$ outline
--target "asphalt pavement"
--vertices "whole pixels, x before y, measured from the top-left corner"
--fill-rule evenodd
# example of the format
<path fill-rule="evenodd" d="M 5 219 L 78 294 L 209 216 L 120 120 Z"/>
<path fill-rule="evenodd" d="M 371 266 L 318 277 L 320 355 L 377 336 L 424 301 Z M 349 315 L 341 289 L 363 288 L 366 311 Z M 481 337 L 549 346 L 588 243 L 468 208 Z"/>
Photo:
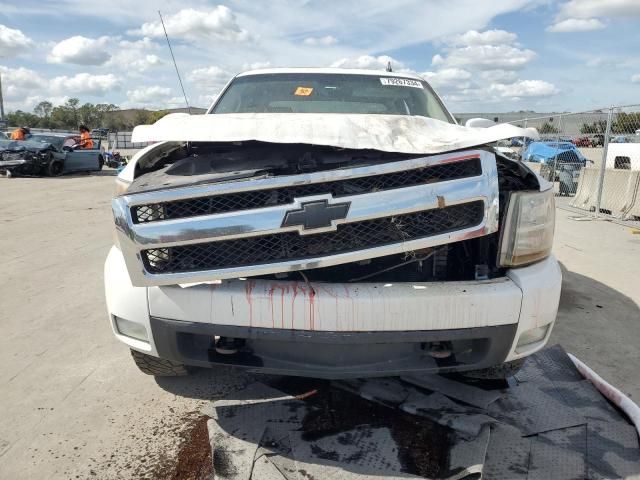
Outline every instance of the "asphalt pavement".
<path fill-rule="evenodd" d="M 0 477 L 28 479 L 89 478 L 171 478 L 175 458 L 185 434 L 207 402 L 255 381 L 255 376 L 226 370 L 216 378 L 205 370 L 190 378 L 157 381 L 138 372 L 126 348 L 113 338 L 107 319 L 103 294 L 103 263 L 113 238 L 110 199 L 113 189 L 113 172 L 107 169 L 99 174 L 50 178 L 0 178 L 0 249 L 3 258 L 0 273 L 0 366 Z M 561 310 L 551 339 L 579 357 L 610 382 L 635 399 L 640 399 L 640 344 L 640 292 L 637 271 L 640 254 L 640 236 L 628 228 L 607 222 L 573 220 L 574 213 L 558 210 L 555 252 L 563 267 L 564 280 Z"/>

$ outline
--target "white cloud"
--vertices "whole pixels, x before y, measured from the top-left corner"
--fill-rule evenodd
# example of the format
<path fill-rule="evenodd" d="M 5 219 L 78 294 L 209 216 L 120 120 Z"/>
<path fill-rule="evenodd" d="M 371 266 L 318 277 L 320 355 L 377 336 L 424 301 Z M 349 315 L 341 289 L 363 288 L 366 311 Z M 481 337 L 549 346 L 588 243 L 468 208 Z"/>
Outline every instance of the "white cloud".
<path fill-rule="evenodd" d="M 472 74 L 467 70 L 456 68 L 444 68 L 434 72 L 428 71 L 420 75 L 428 81 L 430 85 L 437 89 L 447 90 L 456 89 L 468 88 L 470 84 L 469 81 L 472 77 Z"/>
<path fill-rule="evenodd" d="M 104 66 L 111 68 L 117 68 L 129 76 L 139 76 L 139 74 L 146 72 L 151 69 L 166 64 L 156 53 L 151 53 L 159 50 L 160 46 L 149 38 L 146 37 L 136 41 L 120 40 L 117 45 L 117 50 L 113 52 L 111 58 Z M 127 68 L 122 69 L 123 65 Z"/>
<path fill-rule="evenodd" d="M 633 76 L 632 74 L 631 81 L 634 83 L 640 83 L 640 74 L 634 74 Z"/>
<path fill-rule="evenodd" d="M 561 5 L 555 19 L 555 23 L 548 27 L 546 31 L 555 32 L 580 32 L 604 29 L 606 25 L 601 18 L 627 18 L 640 16 L 640 1 L 636 0 L 570 0 Z"/>
<path fill-rule="evenodd" d="M 3 91 L 4 99 L 9 101 L 16 100 L 20 100 L 28 96 L 34 90 L 38 91 L 44 88 L 46 84 L 45 79 L 40 76 L 36 71 L 22 67 L 16 68 L 11 68 L 0 65 L 0 71 L 2 74 Z"/>
<path fill-rule="evenodd" d="M 454 48 L 449 50 L 446 56 L 439 55 L 435 55 L 432 60 L 432 65 L 444 65 L 456 67 L 474 66 L 483 69 L 518 69 L 522 68 L 537 56 L 532 50 L 524 49 L 508 45 L 472 45 L 459 48 Z"/>
<path fill-rule="evenodd" d="M 199 90 L 209 91 L 212 95 L 217 93 L 231 78 L 233 75 L 227 71 L 217 66 L 211 66 L 206 68 L 201 68 L 193 70 L 188 76 L 188 80 Z"/>
<path fill-rule="evenodd" d="M 546 30 L 550 32 L 579 32 L 597 30 L 602 29 L 606 26 L 603 22 L 596 18 L 584 19 L 569 18 L 558 22 L 546 28 Z"/>
<path fill-rule="evenodd" d="M 491 83 L 495 83 L 508 84 L 516 82 L 518 80 L 518 76 L 516 72 L 511 70 L 502 70 L 499 69 L 495 70 L 486 70 L 481 72 L 480 75 L 481 78 Z"/>
<path fill-rule="evenodd" d="M 13 57 L 25 52 L 25 51 L 33 46 L 33 41 L 19 30 L 10 28 L 4 25 L 0 24 L 0 57 Z"/>
<path fill-rule="evenodd" d="M 56 94 L 73 96 L 88 95 L 103 96 L 110 92 L 121 88 L 121 81 L 114 74 L 98 75 L 94 75 L 87 73 L 79 73 L 71 77 L 65 76 L 60 76 L 52 78 L 48 83 L 50 91 Z"/>
<path fill-rule="evenodd" d="M 566 18 L 577 18 L 588 19 L 596 17 L 623 17 L 640 16 L 640 2 L 637 0 L 571 0 L 561 5 L 558 15 L 559 19 Z"/>
<path fill-rule="evenodd" d="M 128 101 L 132 104 L 157 104 L 170 99 L 173 91 L 167 87 L 162 87 L 157 85 L 155 86 L 149 86 L 127 91 L 127 95 Z"/>
<path fill-rule="evenodd" d="M 198 10 L 191 8 L 182 9 L 175 14 L 164 17 L 164 23 L 168 33 L 171 38 L 177 37 L 193 41 L 204 38 L 212 38 L 225 41 L 242 42 L 250 39 L 249 32 L 238 25 L 235 14 L 226 6 L 220 5 L 211 10 Z M 164 37 L 164 32 L 160 21 L 143 23 L 139 30 L 135 30 L 129 33 L 138 34 L 150 37 Z"/>
<path fill-rule="evenodd" d="M 378 56 L 363 55 L 355 58 L 343 58 L 332 63 L 330 67 L 381 70 L 385 70 L 390 62 L 393 70 L 402 70 L 404 65 L 400 62 L 389 56 L 384 55 Z"/>
<path fill-rule="evenodd" d="M 76 97 L 86 95 L 102 96 L 120 88 L 121 82 L 114 74 L 100 75 L 92 75 L 88 73 L 80 73 L 73 76 L 59 76 L 48 79 L 33 70 L 20 67 L 16 69 L 0 66 L 0 70 L 2 74 L 4 99 L 10 102 L 18 108 L 30 108 L 38 101 L 49 99 L 56 100 L 67 97 Z"/>
<path fill-rule="evenodd" d="M 320 37 L 308 37 L 304 39 L 303 43 L 307 45 L 314 46 L 329 46 L 338 43 L 338 40 L 334 37 L 330 35 Z"/>
<path fill-rule="evenodd" d="M 464 105 L 498 105 L 509 100 L 518 101 L 524 98 L 537 99 L 548 97 L 559 93 L 558 87 L 544 80 L 531 80 L 519 78 L 518 72 L 536 57 L 536 53 L 517 44 L 517 36 L 513 33 L 502 30 L 491 30 L 483 32 L 473 30 L 454 37 L 449 37 L 442 47 L 442 52 L 433 56 L 431 65 L 438 66 L 437 70 L 423 74 L 427 80 L 444 93 L 445 100 L 453 104 Z"/>
<path fill-rule="evenodd" d="M 506 85 L 502 84 L 494 84 L 489 87 L 489 91 L 498 93 L 502 97 L 547 97 L 559 93 L 559 90 L 552 84 L 548 82 L 540 80 L 520 80 L 514 83 Z"/>
<path fill-rule="evenodd" d="M 83 65 L 102 65 L 109 60 L 111 56 L 107 50 L 107 47 L 110 41 L 109 37 L 105 36 L 95 39 L 79 36 L 73 36 L 62 41 L 56 44 L 47 58 L 47 61 L 51 63 L 65 63 Z"/>
<path fill-rule="evenodd" d="M 479 32 L 475 30 L 470 30 L 463 34 L 454 37 L 450 43 L 454 45 L 464 45 L 468 46 L 475 45 L 488 45 L 511 44 L 517 40 L 517 35 L 514 33 L 501 30 L 488 30 L 483 32 Z"/>
<path fill-rule="evenodd" d="M 267 61 L 262 62 L 244 63 L 241 68 L 241 71 L 264 69 L 271 67 L 271 62 Z"/>

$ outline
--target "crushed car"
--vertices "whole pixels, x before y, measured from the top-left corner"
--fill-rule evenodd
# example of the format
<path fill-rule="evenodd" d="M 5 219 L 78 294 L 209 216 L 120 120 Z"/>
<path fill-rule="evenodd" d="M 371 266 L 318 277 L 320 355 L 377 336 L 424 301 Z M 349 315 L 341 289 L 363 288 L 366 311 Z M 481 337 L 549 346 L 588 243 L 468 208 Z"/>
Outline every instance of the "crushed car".
<path fill-rule="evenodd" d="M 99 140 L 94 143 L 94 148 L 90 149 L 77 148 L 81 137 L 77 135 L 45 134 L 32 134 L 27 140 L 17 141 L 6 139 L 0 139 L 0 173 L 10 176 L 37 176 L 41 175 L 56 176 L 68 173 L 97 171 L 101 170 L 104 164 L 104 160 Z"/>
<path fill-rule="evenodd" d="M 559 195 L 571 195 L 576 192 L 581 170 L 589 163 L 592 165 L 593 161 L 587 159 L 577 147 L 574 143 L 563 141 L 536 141 L 530 143 L 522 153 L 522 158 L 524 162 L 540 163 L 540 175 L 547 180 L 559 182 Z"/>
<path fill-rule="evenodd" d="M 557 314 L 562 273 L 551 251 L 554 229 L 554 196 L 552 186 L 521 162 L 506 157 L 492 147 L 498 140 L 531 135 L 530 131 L 506 124 L 482 128 L 460 126 L 424 78 L 403 73 L 334 69 L 270 69 L 241 73 L 231 80 L 205 115 L 169 114 L 152 125 L 136 126 L 132 142 L 156 142 L 136 154 L 116 179 L 117 193 L 112 203 L 116 240 L 105 262 L 104 279 L 109 320 L 116 337 L 131 349 L 134 361 L 143 372 L 152 375 L 187 375 L 193 368 L 231 365 L 261 372 L 332 379 L 396 375 L 412 372 L 458 372 L 482 378 L 503 378 L 518 369 L 524 358 L 546 345 Z"/>

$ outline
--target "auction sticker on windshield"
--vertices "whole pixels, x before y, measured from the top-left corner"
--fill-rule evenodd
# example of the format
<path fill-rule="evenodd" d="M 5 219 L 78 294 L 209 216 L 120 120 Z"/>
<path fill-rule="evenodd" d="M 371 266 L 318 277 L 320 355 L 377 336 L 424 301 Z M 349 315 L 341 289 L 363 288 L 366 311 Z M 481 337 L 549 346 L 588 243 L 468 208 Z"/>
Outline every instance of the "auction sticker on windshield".
<path fill-rule="evenodd" d="M 385 85 L 400 86 L 404 86 L 423 89 L 424 88 L 421 82 L 415 80 L 403 78 L 391 77 L 381 77 L 380 80 L 381 84 Z"/>

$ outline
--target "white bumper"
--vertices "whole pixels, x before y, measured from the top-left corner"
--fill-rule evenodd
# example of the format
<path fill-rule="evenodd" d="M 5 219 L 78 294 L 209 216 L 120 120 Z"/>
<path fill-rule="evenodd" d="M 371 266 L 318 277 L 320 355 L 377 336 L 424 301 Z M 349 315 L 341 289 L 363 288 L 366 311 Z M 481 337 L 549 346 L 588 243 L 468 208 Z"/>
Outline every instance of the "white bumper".
<path fill-rule="evenodd" d="M 105 265 L 105 285 L 107 305 L 114 332 L 119 339 L 134 349 L 157 355 L 151 332 L 149 317 L 233 326 L 314 331 L 354 332 L 440 330 L 486 327 L 518 323 L 517 333 L 506 361 L 525 356 L 543 347 L 552 331 L 549 327 L 545 340 L 516 350 L 517 339 L 522 332 L 555 322 L 561 286 L 561 274 L 557 261 L 553 257 L 529 267 L 509 270 L 506 277 L 487 281 L 410 283 L 391 284 L 311 283 L 312 289 L 303 282 L 284 282 L 260 280 L 229 280 L 217 285 L 201 285 L 185 288 L 179 286 L 133 287 L 121 253 L 115 246 L 110 252 Z M 114 315 L 142 325 L 148 333 L 149 341 L 145 342 L 121 335 L 113 323 Z"/>

